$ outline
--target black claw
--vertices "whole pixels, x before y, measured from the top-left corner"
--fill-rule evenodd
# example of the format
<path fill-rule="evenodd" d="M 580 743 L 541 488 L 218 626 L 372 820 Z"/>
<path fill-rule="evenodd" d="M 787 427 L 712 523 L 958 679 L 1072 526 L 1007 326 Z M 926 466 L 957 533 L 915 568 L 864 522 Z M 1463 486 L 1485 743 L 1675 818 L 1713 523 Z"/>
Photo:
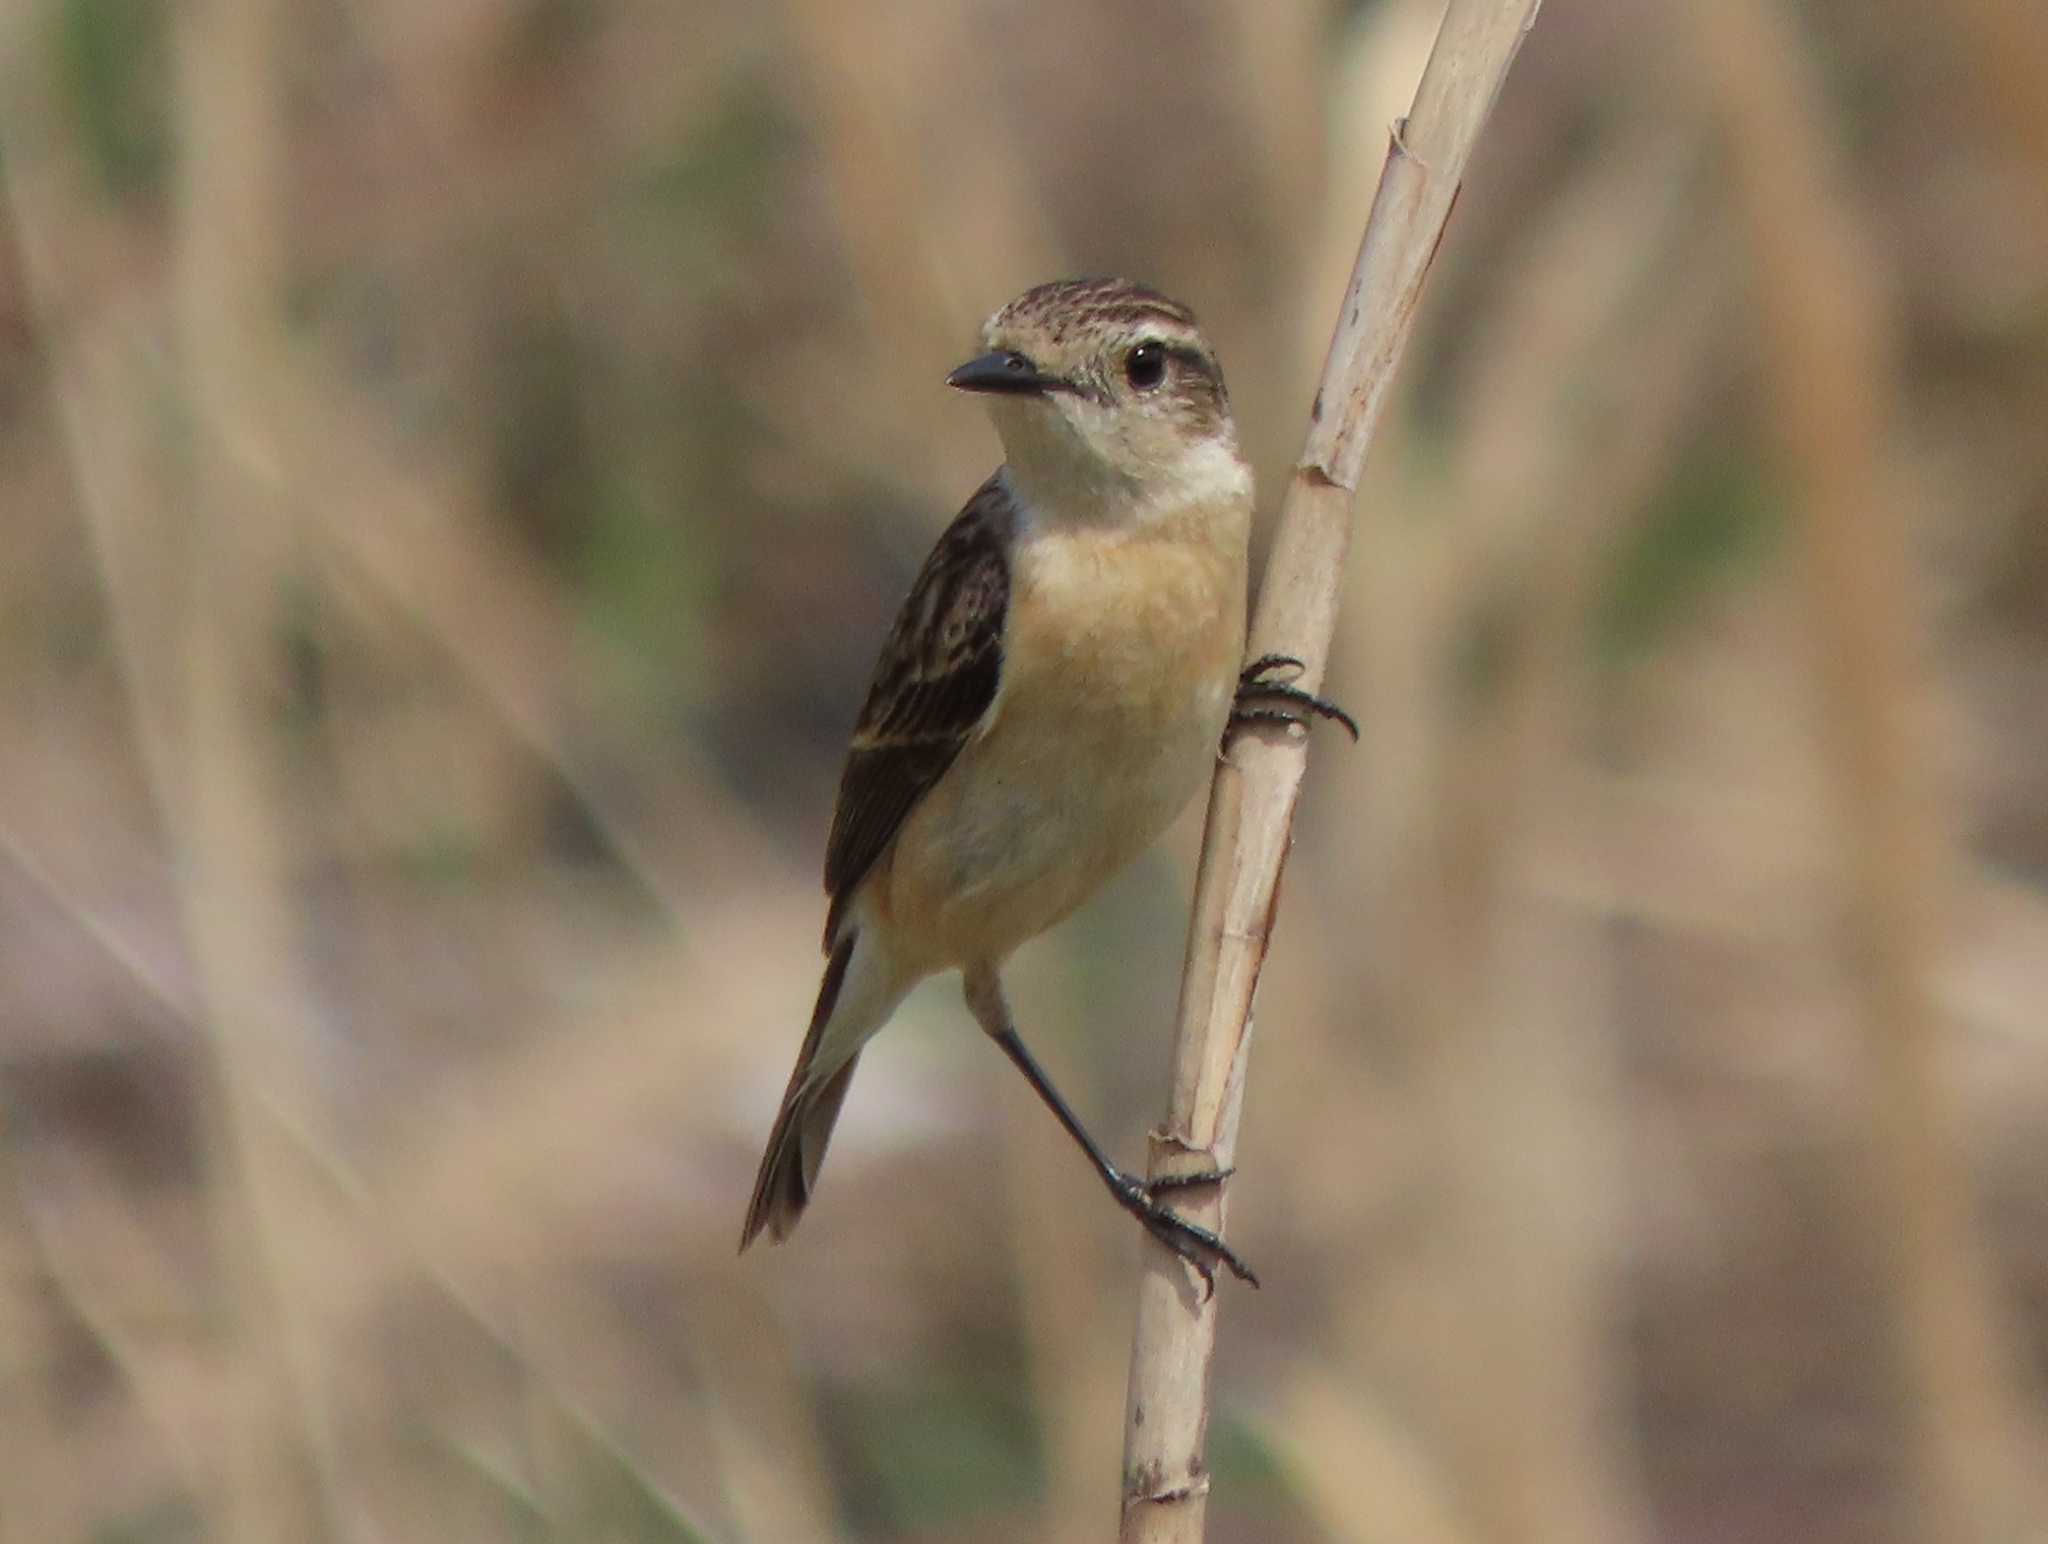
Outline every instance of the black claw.
<path fill-rule="evenodd" d="M 1356 743 L 1361 738 L 1357 722 L 1337 704 L 1280 680 L 1267 679 L 1270 672 L 1288 670 L 1298 674 L 1304 667 L 1302 661 L 1290 655 L 1267 653 L 1249 663 L 1242 670 L 1231 717 L 1233 723 L 1278 722 L 1308 726 L 1312 715 L 1340 724 Z M 1281 705 L 1259 704 L 1258 699 L 1269 699 Z"/>
<path fill-rule="evenodd" d="M 1256 1289 L 1260 1284 L 1256 1273 L 1217 1234 L 1170 1211 L 1151 1193 L 1162 1184 L 1156 1180 L 1151 1188 L 1118 1170 L 1112 1188 L 1120 1203 L 1138 1219 L 1152 1236 L 1193 1268 L 1204 1282 L 1204 1301 L 1213 1296 L 1215 1285 L 1214 1261 L 1221 1261 L 1236 1277 Z M 1217 1181 L 1230 1172 L 1226 1170 L 1190 1176 L 1166 1182 L 1167 1187 Z"/>
<path fill-rule="evenodd" d="M 1307 717 L 1301 710 L 1287 707 L 1261 706 L 1247 707 L 1241 706 L 1233 709 L 1229 719 L 1233 726 L 1261 723 L 1272 723 L 1306 727 Z"/>
<path fill-rule="evenodd" d="M 1166 1175 L 1153 1178 L 1148 1181 L 1145 1188 L 1155 1198 L 1164 1191 L 1190 1188 L 1220 1183 L 1234 1175 L 1234 1166 L 1206 1170 L 1180 1175 Z"/>
<path fill-rule="evenodd" d="M 1202 1283 L 1202 1302 L 1206 1304 L 1215 1294 L 1215 1270 L 1190 1242 L 1149 1216 L 1142 1219 L 1148 1231 L 1162 1244 L 1177 1255 L 1197 1273 Z"/>

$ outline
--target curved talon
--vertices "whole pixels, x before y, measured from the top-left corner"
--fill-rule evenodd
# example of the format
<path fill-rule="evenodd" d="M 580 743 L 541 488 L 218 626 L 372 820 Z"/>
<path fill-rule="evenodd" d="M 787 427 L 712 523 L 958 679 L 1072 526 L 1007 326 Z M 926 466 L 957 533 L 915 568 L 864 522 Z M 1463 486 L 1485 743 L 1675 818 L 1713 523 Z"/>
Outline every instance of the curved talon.
<path fill-rule="evenodd" d="M 1150 1234 L 1159 1242 L 1178 1256 L 1197 1273 L 1202 1283 L 1202 1301 L 1206 1303 L 1213 1298 L 1215 1291 L 1215 1275 L 1213 1267 L 1194 1248 L 1192 1244 L 1181 1238 L 1172 1230 L 1151 1217 L 1141 1219 Z"/>
<path fill-rule="evenodd" d="M 1146 1182 L 1145 1189 L 1156 1200 L 1160 1192 L 1221 1183 L 1234 1175 L 1234 1165 L 1184 1174 L 1153 1177 Z"/>
<path fill-rule="evenodd" d="M 1247 683 L 1271 670 L 1286 668 L 1298 675 L 1306 669 L 1305 663 L 1297 657 L 1281 653 L 1267 653 L 1246 664 L 1240 672 L 1240 683 Z"/>
<path fill-rule="evenodd" d="M 1229 718 L 1233 725 L 1260 723 L 1273 723 L 1306 727 L 1308 715 L 1298 709 L 1286 707 L 1249 706 L 1236 708 Z"/>
<path fill-rule="evenodd" d="M 1279 722 L 1307 726 L 1312 715 L 1340 724 L 1357 743 L 1361 733 L 1355 719 L 1335 703 L 1283 681 L 1267 679 L 1269 672 L 1285 670 L 1298 674 L 1306 667 L 1297 657 L 1270 652 L 1248 663 L 1241 672 L 1231 718 L 1234 723 Z M 1253 699 L 1276 699 L 1285 706 L 1254 705 Z"/>
<path fill-rule="evenodd" d="M 1204 1283 L 1204 1301 L 1213 1296 L 1215 1288 L 1214 1261 L 1221 1261 L 1238 1278 L 1256 1289 L 1260 1284 L 1256 1273 L 1218 1234 L 1167 1209 L 1153 1197 L 1147 1186 L 1119 1170 L 1112 1190 L 1122 1205 L 1145 1226 L 1148 1232 L 1196 1271 Z M 1221 1173 L 1190 1176 L 1184 1183 L 1204 1182 L 1222 1177 Z"/>

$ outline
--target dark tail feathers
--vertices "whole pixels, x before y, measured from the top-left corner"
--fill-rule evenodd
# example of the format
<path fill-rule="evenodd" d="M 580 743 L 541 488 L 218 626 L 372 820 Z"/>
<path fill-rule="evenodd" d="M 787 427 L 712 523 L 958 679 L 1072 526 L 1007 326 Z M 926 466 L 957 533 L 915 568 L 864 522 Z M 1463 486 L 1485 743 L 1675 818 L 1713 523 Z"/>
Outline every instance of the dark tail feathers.
<path fill-rule="evenodd" d="M 830 1137 L 858 1063 L 858 1054 L 822 1083 L 806 1088 L 812 1064 L 839 995 L 857 936 L 850 931 L 833 950 L 824 973 L 810 1026 L 769 1136 L 741 1234 L 739 1248 L 743 1252 L 765 1228 L 773 1242 L 781 1242 L 793 1231 L 812 1195 Z"/>

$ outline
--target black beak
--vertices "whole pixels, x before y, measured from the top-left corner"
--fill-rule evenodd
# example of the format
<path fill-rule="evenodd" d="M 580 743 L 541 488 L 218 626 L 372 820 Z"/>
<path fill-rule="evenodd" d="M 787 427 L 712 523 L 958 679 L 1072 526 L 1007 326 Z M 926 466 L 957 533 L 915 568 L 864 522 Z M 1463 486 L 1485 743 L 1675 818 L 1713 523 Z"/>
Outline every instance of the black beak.
<path fill-rule="evenodd" d="M 951 372 L 945 381 L 949 386 L 967 391 L 1015 394 L 1037 394 L 1068 389 L 1068 383 L 1058 377 L 1041 374 L 1029 358 L 1015 351 L 994 351 L 968 361 Z"/>

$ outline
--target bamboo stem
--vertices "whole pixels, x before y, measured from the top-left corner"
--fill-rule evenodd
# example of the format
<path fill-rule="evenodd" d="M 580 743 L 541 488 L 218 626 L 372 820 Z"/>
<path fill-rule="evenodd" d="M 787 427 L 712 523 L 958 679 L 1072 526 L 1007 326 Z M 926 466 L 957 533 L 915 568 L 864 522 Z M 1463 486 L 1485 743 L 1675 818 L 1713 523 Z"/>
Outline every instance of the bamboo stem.
<path fill-rule="evenodd" d="M 1451 0 L 1408 118 L 1397 124 L 1325 365 L 1305 445 L 1289 485 L 1251 631 L 1250 654 L 1289 653 L 1305 664 L 1300 684 L 1312 691 L 1320 683 L 1334 627 L 1349 538 L 1352 497 L 1469 155 L 1539 7 L 1539 0 Z M 1213 782 L 1178 1016 L 1173 1080 L 1167 1121 L 1152 1141 L 1150 1172 L 1154 1178 L 1233 1163 L 1257 978 L 1263 962 L 1306 755 L 1306 741 L 1291 729 L 1276 726 L 1235 736 Z M 1218 1304 L 1164 1248 L 1148 1250 L 1140 1284 L 1126 1416 L 1121 1538 L 1127 1544 L 1198 1541 L 1204 1530 L 1208 1481 L 1204 1454 Z M 1224 1202 L 1219 1186 L 1212 1199 L 1188 1205 L 1192 1220 L 1220 1227 Z"/>

